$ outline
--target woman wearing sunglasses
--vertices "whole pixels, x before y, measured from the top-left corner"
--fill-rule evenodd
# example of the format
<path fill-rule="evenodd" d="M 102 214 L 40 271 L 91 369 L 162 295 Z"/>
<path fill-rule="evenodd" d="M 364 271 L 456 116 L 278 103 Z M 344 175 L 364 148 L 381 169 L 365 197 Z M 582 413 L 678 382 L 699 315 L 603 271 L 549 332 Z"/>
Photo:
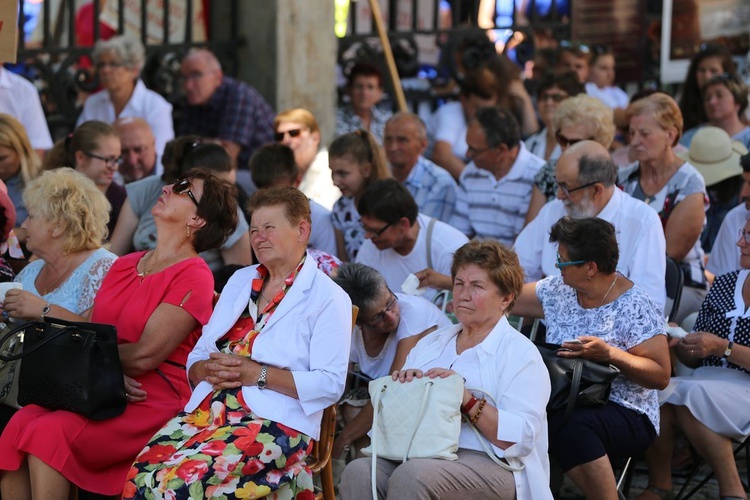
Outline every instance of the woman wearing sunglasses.
<path fill-rule="evenodd" d="M 584 93 L 585 89 L 574 72 L 569 71 L 562 73 L 547 73 L 542 76 L 537 87 L 537 98 L 536 102 L 538 110 L 539 118 L 543 125 L 543 129 L 524 140 L 524 144 L 532 153 L 547 161 L 558 158 L 561 153 L 561 148 L 557 141 L 552 123 L 552 118 L 562 102 L 568 98 Z"/>
<path fill-rule="evenodd" d="M 124 413 L 112 419 L 92 421 L 78 414 L 64 411 L 51 411 L 37 405 L 27 405 L 16 413 L 0 437 L 0 487 L 3 498 L 25 498 L 67 499 L 71 483 L 90 492 L 108 496 L 121 494 L 129 468 L 137 454 L 159 428 L 182 409 L 190 397 L 191 389 L 185 370 L 188 354 L 197 340 L 200 325 L 206 324 L 211 314 L 213 299 L 213 276 L 197 252 L 219 246 L 237 225 L 236 187 L 202 169 L 188 171 L 172 186 L 165 186 L 157 203 L 152 209 L 158 235 L 156 249 L 127 255 L 116 260 L 102 282 L 89 314 L 83 320 L 114 325 L 117 330 L 120 360 L 125 377 L 125 387 L 128 404 Z"/>
<path fill-rule="evenodd" d="M 329 210 L 333 208 L 334 203 L 341 197 L 341 192 L 333 183 L 329 166 L 327 150 L 321 146 L 321 134 L 317 121 L 311 112 L 302 108 L 295 108 L 279 113 L 274 120 L 274 137 L 276 142 L 289 146 L 293 150 L 299 173 L 298 188 L 307 196 Z"/>
<path fill-rule="evenodd" d="M 110 248 L 116 255 L 124 255 L 134 250 L 139 251 L 153 249 L 157 242 L 156 228 L 152 209 L 158 201 L 164 186 L 174 183 L 185 172 L 193 168 L 205 168 L 224 180 L 234 183 L 236 170 L 231 159 L 223 147 L 209 143 L 203 144 L 196 136 L 185 136 L 169 142 L 162 159 L 166 170 L 161 177 L 151 176 L 126 185 L 128 196 L 123 208 L 115 230 L 110 239 Z M 244 266 L 251 264 L 251 252 L 247 221 L 238 206 L 239 221 L 235 230 L 222 244 L 220 248 L 205 249 L 200 255 L 207 263 L 210 269 L 215 272 L 225 266 L 232 265 Z"/>
<path fill-rule="evenodd" d="M 45 156 L 43 164 L 43 171 L 65 166 L 72 167 L 92 180 L 102 193 L 104 193 L 111 206 L 109 223 L 107 224 L 108 234 L 112 235 L 127 194 L 124 187 L 113 181 L 121 161 L 121 145 L 119 137 L 114 128 L 104 122 L 92 120 L 81 124 L 66 138 L 57 142 L 53 148 Z"/>
<path fill-rule="evenodd" d="M 669 381 L 670 362 L 663 320 L 660 309 L 646 293 L 616 271 L 619 253 L 614 227 L 608 222 L 598 218 L 577 219 L 567 216 L 552 225 L 549 241 L 558 243 L 557 266 L 562 273 L 525 286 L 511 313 L 521 316 L 543 318 L 547 321 L 546 342 L 561 345 L 558 356 L 584 359 L 611 364 L 620 369 L 621 374 L 613 381 L 608 403 L 602 407 L 576 407 L 567 420 L 564 409 L 548 414 L 549 432 L 549 453 L 589 500 L 616 500 L 618 496 L 611 460 L 640 455 L 653 441 L 659 428 L 659 415 L 657 389 L 663 389 Z"/>
<path fill-rule="evenodd" d="M 592 140 L 609 149 L 615 134 L 615 127 L 611 110 L 599 100 L 585 94 L 580 94 L 562 101 L 552 117 L 550 126 L 561 153 L 570 146 L 584 140 Z M 532 221 L 537 215 L 546 202 L 556 199 L 555 169 L 557 162 L 557 158 L 550 158 L 535 176 L 531 199 L 526 218 L 525 225 Z"/>

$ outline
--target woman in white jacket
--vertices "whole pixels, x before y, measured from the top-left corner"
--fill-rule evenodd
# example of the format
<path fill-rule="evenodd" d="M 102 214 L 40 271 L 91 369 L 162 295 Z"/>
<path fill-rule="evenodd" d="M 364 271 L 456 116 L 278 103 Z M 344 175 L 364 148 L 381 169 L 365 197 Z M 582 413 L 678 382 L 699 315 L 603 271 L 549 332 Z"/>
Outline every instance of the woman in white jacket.
<path fill-rule="evenodd" d="M 419 459 L 398 463 L 379 458 L 377 466 L 377 489 L 379 498 L 401 499 L 424 498 L 458 498 L 462 495 L 474 499 L 550 499 L 546 407 L 550 392 L 549 376 L 538 350 L 528 339 L 509 325 L 505 313 L 513 304 L 523 285 L 523 273 L 515 253 L 494 240 L 479 241 L 473 240 L 455 251 L 451 272 L 453 277 L 454 311 L 461 324 L 440 329 L 422 339 L 410 352 L 402 370 L 393 373 L 393 378 L 408 382 L 415 377 L 444 377 L 457 372 L 465 379 L 465 388 L 481 388 L 485 394 L 464 389 L 461 411 L 477 428 L 497 456 L 522 469 L 513 473 L 498 465 L 488 456 L 467 423 L 462 423 L 457 460 Z M 339 490 L 343 500 L 357 500 L 369 496 L 371 489 L 371 458 L 361 458 L 350 463 L 344 472 Z"/>
<path fill-rule="evenodd" d="M 322 411 L 342 397 L 346 376 L 350 344 L 351 302 L 346 293 L 316 268 L 316 262 L 305 252 L 311 228 L 309 202 L 303 193 L 290 187 L 275 187 L 257 191 L 249 202 L 252 213 L 250 233 L 252 246 L 260 264 L 237 271 L 227 284 L 202 337 L 188 359 L 188 375 L 195 392 L 183 412 L 166 424 L 142 451 L 131 471 L 123 498 L 149 498 L 162 495 L 172 498 L 210 497 L 233 494 L 239 498 L 259 498 L 289 488 L 293 497 L 312 491 L 312 477 L 304 462 L 313 439 L 319 439 Z"/>

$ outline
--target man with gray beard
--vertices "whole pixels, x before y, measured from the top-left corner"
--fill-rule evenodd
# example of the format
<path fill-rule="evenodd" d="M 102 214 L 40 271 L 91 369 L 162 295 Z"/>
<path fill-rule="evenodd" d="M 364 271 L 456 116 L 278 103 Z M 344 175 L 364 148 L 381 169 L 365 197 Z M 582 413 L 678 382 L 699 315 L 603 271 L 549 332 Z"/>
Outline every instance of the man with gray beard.
<path fill-rule="evenodd" d="M 576 217 L 597 217 L 606 220 L 614 225 L 619 246 L 620 258 L 617 267 L 618 272 L 646 291 L 663 310 L 666 302 L 665 282 L 666 244 L 663 230 L 659 217 L 653 209 L 624 193 L 615 185 L 618 169 L 605 148 L 598 143 L 586 140 L 572 145 L 561 155 L 556 166 L 557 199 L 546 204 L 535 219 L 519 234 L 514 245 L 528 282 L 536 281 L 546 276 L 560 274 L 556 267 L 557 257 L 557 245 L 549 242 L 549 232 L 552 225 L 565 215 Z"/>

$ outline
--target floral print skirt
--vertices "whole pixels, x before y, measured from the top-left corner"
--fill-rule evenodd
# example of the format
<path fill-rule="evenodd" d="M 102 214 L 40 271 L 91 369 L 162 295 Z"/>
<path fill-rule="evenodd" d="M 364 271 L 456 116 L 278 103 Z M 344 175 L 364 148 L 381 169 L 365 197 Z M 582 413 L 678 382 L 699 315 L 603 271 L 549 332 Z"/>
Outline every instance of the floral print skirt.
<path fill-rule="evenodd" d="M 312 447 L 312 438 L 281 424 L 261 418 L 254 414 L 243 400 L 241 388 L 213 392 L 191 413 L 182 412 L 167 423 L 141 452 L 129 472 L 123 494 L 123 499 L 185 499 L 192 498 L 243 499 L 269 498 L 281 500 L 291 499 L 306 500 L 314 498 L 312 475 L 305 461 Z"/>

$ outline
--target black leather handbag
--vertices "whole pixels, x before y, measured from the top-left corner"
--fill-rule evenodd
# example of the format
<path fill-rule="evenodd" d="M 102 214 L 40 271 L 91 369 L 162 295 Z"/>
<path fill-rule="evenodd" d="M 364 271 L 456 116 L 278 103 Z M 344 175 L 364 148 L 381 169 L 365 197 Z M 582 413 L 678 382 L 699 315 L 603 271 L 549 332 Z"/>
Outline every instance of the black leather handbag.
<path fill-rule="evenodd" d="M 547 409 L 549 413 L 561 410 L 565 411 L 565 420 L 569 417 L 575 407 L 596 407 L 603 406 L 607 403 L 610 394 L 612 381 L 620 374 L 620 370 L 612 365 L 599 363 L 581 358 L 569 358 L 557 356 L 557 352 L 562 346 L 554 344 L 536 344 L 550 375 L 551 385 L 551 394 Z"/>
<path fill-rule="evenodd" d="M 14 328 L 0 339 L 0 346 L 19 332 L 23 331 L 23 351 L 10 355 L 0 355 L 0 360 L 7 362 L 22 359 L 18 385 L 18 401 L 20 405 L 36 404 L 49 409 L 75 412 L 93 420 L 100 420 L 114 417 L 123 413 L 126 407 L 124 380 L 117 345 L 116 330 L 114 326 L 87 322 L 71 322 L 47 317 L 44 322 L 32 321 Z"/>

